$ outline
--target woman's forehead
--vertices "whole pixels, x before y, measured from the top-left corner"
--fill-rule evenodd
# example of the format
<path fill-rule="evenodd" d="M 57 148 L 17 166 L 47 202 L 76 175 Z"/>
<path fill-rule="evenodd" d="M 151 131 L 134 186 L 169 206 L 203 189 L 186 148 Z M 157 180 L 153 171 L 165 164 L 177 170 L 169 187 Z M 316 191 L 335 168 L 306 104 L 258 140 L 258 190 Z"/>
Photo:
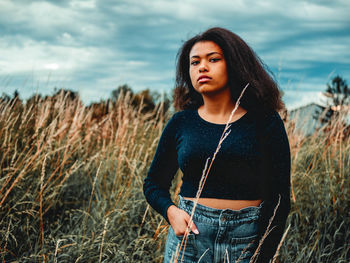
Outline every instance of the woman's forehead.
<path fill-rule="evenodd" d="M 213 53 L 218 53 L 222 55 L 223 53 L 221 48 L 215 42 L 211 41 L 203 41 L 195 43 L 191 49 L 190 54 L 189 53 L 190 58 L 195 57 L 208 56 L 212 54 Z"/>

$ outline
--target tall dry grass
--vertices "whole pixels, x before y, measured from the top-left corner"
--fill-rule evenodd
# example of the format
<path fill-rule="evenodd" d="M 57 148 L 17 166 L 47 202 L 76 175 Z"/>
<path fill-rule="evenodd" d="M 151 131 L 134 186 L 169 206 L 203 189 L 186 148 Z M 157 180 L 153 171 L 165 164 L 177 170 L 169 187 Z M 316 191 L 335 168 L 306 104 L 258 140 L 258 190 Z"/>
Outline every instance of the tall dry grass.
<path fill-rule="evenodd" d="M 350 262 L 350 232 L 348 226 L 350 222 L 350 140 L 349 133 L 350 127 L 342 121 L 350 114 L 349 110 L 335 115 L 328 125 L 317 131 L 311 136 L 305 138 L 294 130 L 292 123 L 287 124 L 292 153 L 292 210 L 286 223 L 291 225 L 285 244 L 281 248 L 281 262 L 300 262 Z"/>
<path fill-rule="evenodd" d="M 160 246 L 152 241 L 153 230 L 157 225 L 156 219 L 145 227 L 140 227 L 142 219 L 147 207 L 141 190 L 144 176 L 152 157 L 159 136 L 163 128 L 164 122 L 161 110 L 147 114 L 141 114 L 142 105 L 136 109 L 130 105 L 130 95 L 121 96 L 117 102 L 102 105 L 107 113 L 98 115 L 100 108 L 87 108 L 78 100 L 71 100 L 62 93 L 47 100 L 38 99 L 27 106 L 15 101 L 0 104 L 0 143 L 1 147 L 0 202 L 0 257 L 3 262 L 105 262 L 143 260 L 150 261 L 154 260 L 154 251 L 160 253 Z"/>
<path fill-rule="evenodd" d="M 115 103 L 101 103 L 99 108 L 86 108 L 78 99 L 72 100 L 63 94 L 44 100 L 40 98 L 24 105 L 15 101 L 0 103 L 0 257 L 3 262 L 161 262 L 168 227 L 161 217 L 148 207 L 142 192 L 142 185 L 163 128 L 170 114 L 161 114 L 161 109 L 147 114 L 141 113 L 142 105 L 138 108 L 132 107 L 128 95 L 121 96 Z M 339 122 L 333 124 L 331 129 L 317 132 L 314 136 L 304 138 L 293 131 L 292 125 L 287 124 L 292 153 L 292 210 L 287 222 L 292 226 L 279 252 L 281 262 L 347 262 L 350 256 L 349 207 L 350 144 L 348 136 L 344 137 L 344 128 Z M 175 196 L 179 189 L 181 174 L 177 175 L 171 191 Z"/>

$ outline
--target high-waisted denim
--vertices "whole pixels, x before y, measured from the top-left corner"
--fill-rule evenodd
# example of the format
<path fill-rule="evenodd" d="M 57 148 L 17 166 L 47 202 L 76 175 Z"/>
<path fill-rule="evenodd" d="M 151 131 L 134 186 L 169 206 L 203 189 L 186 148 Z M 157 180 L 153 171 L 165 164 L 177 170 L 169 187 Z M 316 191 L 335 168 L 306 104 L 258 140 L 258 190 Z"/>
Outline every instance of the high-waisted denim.
<path fill-rule="evenodd" d="M 203 205 L 197 204 L 193 219 L 194 224 L 198 227 L 199 234 L 197 235 L 192 232 L 188 235 L 185 251 L 183 258 L 183 263 L 195 262 L 208 263 L 238 262 L 243 263 L 249 262 L 257 247 L 258 242 L 257 238 L 258 228 L 258 221 L 260 214 L 262 204 L 258 207 L 248 207 L 240 210 L 222 209 L 211 208 Z M 164 263 L 175 262 L 174 258 L 176 249 L 180 246 L 183 236 L 176 236 L 171 226 L 168 232 L 164 256 Z M 193 204 L 192 200 L 187 200 L 180 196 L 178 208 L 185 210 L 190 216 L 192 210 Z M 177 262 L 181 262 L 183 251 L 182 247 Z"/>

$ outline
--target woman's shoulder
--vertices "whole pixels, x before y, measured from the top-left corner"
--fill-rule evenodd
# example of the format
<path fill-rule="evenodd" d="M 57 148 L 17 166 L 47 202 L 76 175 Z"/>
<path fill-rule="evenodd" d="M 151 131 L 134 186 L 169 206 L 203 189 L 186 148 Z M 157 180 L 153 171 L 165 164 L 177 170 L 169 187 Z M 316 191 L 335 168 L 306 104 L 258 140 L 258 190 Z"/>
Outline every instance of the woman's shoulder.
<path fill-rule="evenodd" d="M 180 126 L 187 125 L 192 121 L 194 117 L 194 113 L 193 110 L 187 109 L 185 110 L 178 111 L 174 113 L 173 113 L 168 121 L 166 126 L 169 128 L 178 129 Z"/>
<path fill-rule="evenodd" d="M 187 109 L 179 111 L 178 111 L 173 114 L 172 117 L 173 120 L 176 121 L 192 120 L 194 117 L 195 110 L 193 109 Z"/>
<path fill-rule="evenodd" d="M 259 125 L 261 129 L 268 130 L 273 129 L 277 127 L 284 127 L 284 123 L 279 113 L 275 110 L 264 110 L 266 111 L 262 111 L 255 114 L 255 116 Z"/>
<path fill-rule="evenodd" d="M 259 110 L 253 111 L 253 113 L 257 119 L 261 119 L 259 120 L 267 122 L 271 121 L 275 121 L 282 120 L 280 115 L 276 110 L 272 109 L 267 109 L 269 110 L 263 110 L 257 111 Z"/>
<path fill-rule="evenodd" d="M 271 110 L 271 111 L 266 112 L 264 118 L 265 121 L 270 122 L 275 124 L 280 123 L 282 122 L 283 124 L 283 121 L 279 113 L 275 110 Z"/>

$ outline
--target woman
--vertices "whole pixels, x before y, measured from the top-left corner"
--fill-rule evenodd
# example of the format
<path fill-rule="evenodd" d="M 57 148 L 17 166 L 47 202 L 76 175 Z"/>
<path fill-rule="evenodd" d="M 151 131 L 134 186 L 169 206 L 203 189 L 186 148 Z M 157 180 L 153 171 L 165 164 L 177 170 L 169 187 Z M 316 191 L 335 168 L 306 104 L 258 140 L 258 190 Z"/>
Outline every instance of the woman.
<path fill-rule="evenodd" d="M 180 111 L 174 114 L 163 130 L 155 155 L 144 182 L 144 194 L 150 205 L 165 218 L 170 225 L 163 262 L 172 262 L 177 248 L 188 226 L 191 225 L 191 232 L 188 236 L 185 251 L 183 247 L 177 261 L 180 262 L 183 254 L 183 262 L 244 262 L 268 262 L 274 256 L 283 233 L 285 224 L 290 208 L 290 148 L 283 122 L 277 112 L 284 107 L 278 87 L 264 68 L 264 64 L 252 50 L 240 37 L 226 29 L 216 27 L 194 37 L 185 42 L 179 52 L 178 57 L 176 77 L 176 87 L 174 91 L 174 107 Z M 193 216 L 193 224 L 189 224 L 193 203 L 207 159 L 212 158 L 229 117 L 237 103 L 238 107 L 231 120 L 230 132 L 223 142 L 211 167 Z M 169 193 L 171 182 L 179 167 L 183 174 L 178 207 L 172 202 Z M 249 83 L 239 103 L 238 100 L 243 88 Z"/>

